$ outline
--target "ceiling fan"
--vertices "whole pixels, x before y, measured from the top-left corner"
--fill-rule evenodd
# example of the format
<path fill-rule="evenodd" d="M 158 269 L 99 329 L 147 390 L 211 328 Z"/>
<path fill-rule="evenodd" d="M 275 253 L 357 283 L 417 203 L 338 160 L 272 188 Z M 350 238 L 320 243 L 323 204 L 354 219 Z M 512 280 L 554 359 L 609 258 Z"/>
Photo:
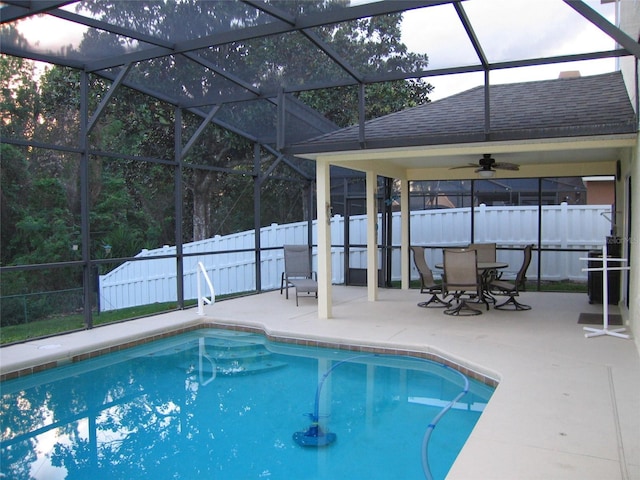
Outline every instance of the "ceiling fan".
<path fill-rule="evenodd" d="M 471 168 L 476 168 L 475 172 L 479 174 L 481 177 L 490 178 L 495 174 L 495 169 L 500 169 L 516 171 L 519 170 L 519 166 L 512 163 L 500 162 L 496 162 L 494 158 L 491 157 L 491 154 L 483 154 L 483 157 L 476 163 L 469 163 L 468 165 L 453 167 L 450 169 Z"/>

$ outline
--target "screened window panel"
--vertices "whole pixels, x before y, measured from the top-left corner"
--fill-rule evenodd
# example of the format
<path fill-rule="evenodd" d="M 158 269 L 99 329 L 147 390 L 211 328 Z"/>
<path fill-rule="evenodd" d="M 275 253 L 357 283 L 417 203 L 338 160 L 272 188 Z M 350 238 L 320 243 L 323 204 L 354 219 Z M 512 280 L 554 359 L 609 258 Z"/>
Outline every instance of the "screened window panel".
<path fill-rule="evenodd" d="M 512 246 L 519 247 L 528 244 L 537 244 L 538 234 L 538 209 L 534 206 L 521 206 L 520 202 L 521 194 L 536 194 L 538 189 L 538 179 L 533 178 L 529 179 L 498 179 L 478 180 L 474 182 L 475 203 L 474 218 L 474 237 L 473 242 L 482 243 L 497 243 L 501 246 Z"/>
<path fill-rule="evenodd" d="M 291 16 L 325 13 L 348 9 L 352 4 L 352 2 L 348 2 L 329 0 L 321 2 L 303 1 L 279 0 L 269 0 L 268 3 L 272 6 Z M 369 3 L 375 0 L 363 0 L 356 3 L 357 5 Z"/>
<path fill-rule="evenodd" d="M 298 32 L 292 32 L 281 35 L 275 35 L 236 42 L 194 52 L 221 69 L 264 93 L 277 92 L 280 88 L 289 89 L 296 87 L 352 80 L 346 71 L 342 69 L 304 35 Z"/>
<path fill-rule="evenodd" d="M 83 327 L 83 319 L 76 313 L 81 311 L 84 305 L 84 298 L 82 286 L 83 272 L 81 267 L 64 267 L 8 272 L 3 272 L 2 279 L 2 293 L 0 297 L 0 317 L 3 330 L 3 342 L 10 342 L 13 332 L 10 327 L 21 326 L 30 323 L 47 320 L 34 329 L 37 335 L 44 335 L 50 333 L 56 333 L 64 329 L 79 329 Z M 67 317 L 61 322 L 62 326 L 57 328 L 57 323 L 56 317 Z M 95 306 L 95 296 L 91 303 Z M 74 318 L 68 319 L 72 314 Z M 18 336 L 18 340 L 23 339 Z"/>
<path fill-rule="evenodd" d="M 131 261 L 121 264 L 107 262 L 97 265 L 98 273 L 99 311 L 102 312 L 154 304 L 166 304 L 166 310 L 174 309 L 177 298 L 177 268 L 175 258 L 156 258 L 165 255 L 176 255 L 175 247 L 166 246 L 159 248 L 151 249 L 141 252 L 136 261 Z M 195 266 L 191 265 L 185 265 L 185 274 L 195 275 Z"/>
<path fill-rule="evenodd" d="M 155 47 L 152 44 L 97 28 L 90 27 L 68 20 L 50 15 L 38 14 L 31 18 L 19 21 L 15 24 L 15 28 L 0 29 L 0 40 L 3 44 L 17 48 L 28 48 L 36 53 L 55 56 L 72 61 L 100 61 L 114 56 L 139 52 Z"/>
<path fill-rule="evenodd" d="M 471 181 L 467 180 L 436 180 L 428 181 L 414 181 L 410 182 L 410 210 L 422 210 L 448 208 L 461 208 L 471 206 L 472 202 L 471 191 Z"/>
<path fill-rule="evenodd" d="M 401 41 L 407 46 L 409 52 L 428 55 L 428 63 L 427 70 L 434 70 L 459 66 L 480 65 L 480 60 L 460 21 L 453 5 L 448 4 L 413 10 L 403 14 L 402 31 Z M 448 49 L 441 49 L 443 38 L 447 39 Z M 481 79 L 473 85 L 482 83 Z"/>
<path fill-rule="evenodd" d="M 415 222 L 411 225 L 410 238 L 411 245 L 422 245 L 429 246 L 450 247 L 469 245 L 471 237 L 471 209 L 469 208 L 471 199 L 471 181 L 419 181 L 410 183 L 410 198 L 411 210 L 426 218 Z"/>
<path fill-rule="evenodd" d="M 80 156 L 74 153 L 39 148 L 35 149 L 3 145 L 2 154 L 2 194 L 3 204 L 1 221 L 3 234 L 2 257 L 3 265 L 29 265 L 43 263 L 52 263 L 77 260 L 81 259 L 79 252 L 81 248 L 80 225 L 78 174 L 80 166 Z"/>
<path fill-rule="evenodd" d="M 588 278 L 587 272 L 582 272 L 582 268 L 586 268 L 587 262 L 579 260 L 583 257 L 587 257 L 587 252 L 582 252 L 554 251 L 542 250 L 540 260 L 540 278 L 542 285 L 540 290 L 552 290 L 556 289 L 558 283 L 574 283 L 585 288 Z M 531 279 L 535 278 L 534 274 L 536 271 L 537 259 L 532 257 L 531 265 L 527 278 Z"/>
<path fill-rule="evenodd" d="M 238 1 L 199 0 L 195 2 L 142 2 L 138 0 L 119 0 L 112 5 L 107 2 L 99 2 L 97 6 L 94 2 L 76 2 L 61 8 L 95 20 L 106 21 L 120 28 L 127 28 L 140 35 L 146 35 L 170 42 L 182 42 L 206 35 L 217 34 L 266 23 L 273 18 L 250 6 Z"/>
<path fill-rule="evenodd" d="M 175 99 L 188 106 L 208 105 L 232 98 L 247 98 L 246 90 L 242 87 L 183 55 L 170 55 L 167 56 L 136 63 L 126 77 L 125 83 L 160 97 Z M 119 68 L 102 71 L 108 78 L 115 78 Z"/>
<path fill-rule="evenodd" d="M 559 205 L 564 202 L 570 204 L 584 204 L 586 201 L 586 185 L 581 177 L 547 177 L 542 179 L 541 189 L 542 205 Z"/>
<path fill-rule="evenodd" d="M 90 219 L 90 255 L 92 259 L 126 258 L 135 256 L 145 249 L 153 249 L 166 244 L 175 246 L 174 219 L 175 219 L 173 166 L 140 160 L 118 159 L 95 156 L 90 156 L 90 169 L 89 192 L 92 199 Z"/>
<path fill-rule="evenodd" d="M 223 106 L 216 114 L 215 119 L 249 134 L 258 139 L 263 143 L 270 144 L 275 144 L 276 142 L 277 106 L 273 101 L 261 99 L 251 101 L 230 103 Z"/>
<path fill-rule="evenodd" d="M 561 2 L 545 4 L 545 8 L 540 8 L 540 4 L 523 0 L 486 2 L 481 0 L 464 1 L 463 6 L 473 26 L 489 62 L 505 62 L 520 59 L 530 59 L 582 53 L 593 51 L 593 45 L 598 44 L 613 49 L 615 43 L 598 28 L 586 19 L 576 15 L 575 11 L 569 6 Z M 613 20 L 614 5 L 600 2 L 588 2 L 590 6 Z M 540 36 L 540 27 L 544 23 L 546 32 L 544 38 Z M 556 38 L 555 42 L 549 42 L 548 34 Z M 495 31 L 501 31 L 500 37 L 495 35 Z"/>

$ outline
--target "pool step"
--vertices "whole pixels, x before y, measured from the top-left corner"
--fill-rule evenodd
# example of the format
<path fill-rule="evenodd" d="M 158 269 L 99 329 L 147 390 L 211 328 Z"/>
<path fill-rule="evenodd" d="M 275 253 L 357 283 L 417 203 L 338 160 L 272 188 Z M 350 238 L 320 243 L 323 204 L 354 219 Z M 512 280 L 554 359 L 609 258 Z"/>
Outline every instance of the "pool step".
<path fill-rule="evenodd" d="M 274 359 L 271 353 L 260 343 L 229 342 L 218 339 L 206 338 L 204 342 L 202 363 L 200 357 L 200 346 L 192 350 L 192 360 L 178 366 L 189 374 L 198 373 L 203 375 L 212 376 L 214 367 L 216 375 L 230 376 L 251 374 L 265 372 L 284 367 L 287 363 Z M 202 371 L 198 371 L 201 365 Z"/>
<path fill-rule="evenodd" d="M 163 342 L 159 345 L 152 345 L 144 349 L 144 353 L 136 352 L 131 358 L 144 356 L 153 357 L 167 357 L 196 348 L 200 340 L 203 338 L 207 349 L 210 350 L 209 346 L 216 349 L 225 349 L 229 351 L 233 351 L 250 350 L 263 345 L 264 340 L 254 334 L 245 334 L 234 332 L 226 334 L 217 333 L 213 336 L 208 336 L 200 337 L 190 342 L 177 338 L 172 342 L 168 340 Z"/>
<path fill-rule="evenodd" d="M 231 376 L 245 375 L 265 372 L 285 367 L 287 365 L 284 361 L 270 360 L 257 363 L 252 362 L 250 363 L 234 361 L 223 364 L 215 363 L 216 375 Z M 188 374 L 198 373 L 198 368 L 199 362 L 196 360 L 195 362 L 185 363 L 179 367 Z M 214 365 L 204 359 L 202 366 L 202 374 L 208 376 L 212 375 Z"/>

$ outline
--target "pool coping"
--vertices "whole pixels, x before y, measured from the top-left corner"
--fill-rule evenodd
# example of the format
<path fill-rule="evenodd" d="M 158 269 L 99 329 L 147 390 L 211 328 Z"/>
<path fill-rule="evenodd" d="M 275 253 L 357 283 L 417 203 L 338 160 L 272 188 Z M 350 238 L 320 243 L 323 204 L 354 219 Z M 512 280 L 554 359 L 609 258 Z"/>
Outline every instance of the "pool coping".
<path fill-rule="evenodd" d="M 412 356 L 436 362 L 456 370 L 468 377 L 483 383 L 496 389 L 500 381 L 498 375 L 485 372 L 480 368 L 472 368 L 467 362 L 457 361 L 448 355 L 431 351 L 429 347 L 422 349 L 405 348 L 386 345 L 380 342 L 365 342 L 361 343 L 332 341 L 326 337 L 307 338 L 271 332 L 263 325 L 253 325 L 249 323 L 231 323 L 199 318 L 197 322 L 172 329 L 138 334 L 136 339 L 128 338 L 115 339 L 95 349 L 78 348 L 54 351 L 40 357 L 38 363 L 30 362 L 28 358 L 22 362 L 15 362 L 7 366 L 4 361 L 0 367 L 0 382 L 20 378 L 49 369 L 98 357 L 186 333 L 210 328 L 249 332 L 264 335 L 269 341 L 306 346 L 376 354 Z M 19 345 L 30 343 L 41 343 L 60 336 L 33 340 Z M 104 325 L 96 328 L 106 328 L 111 325 Z"/>

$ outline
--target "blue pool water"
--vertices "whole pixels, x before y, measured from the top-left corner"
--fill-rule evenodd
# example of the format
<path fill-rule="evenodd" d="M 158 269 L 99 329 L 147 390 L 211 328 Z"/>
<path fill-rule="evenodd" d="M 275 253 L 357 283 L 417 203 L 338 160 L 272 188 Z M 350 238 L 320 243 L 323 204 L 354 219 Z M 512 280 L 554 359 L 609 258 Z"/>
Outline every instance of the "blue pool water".
<path fill-rule="evenodd" d="M 253 479 L 313 480 L 336 479 L 444 479 L 494 389 L 470 379 L 467 393 L 456 401 L 434 426 L 429 424 L 464 390 L 467 380 L 460 373 L 436 363 L 409 357 L 365 354 L 271 342 L 261 335 L 208 328 L 3 383 L 0 400 L 0 477 L 15 479 Z M 322 432 L 335 434 L 335 443 L 322 447 L 300 446 L 293 437 L 307 434 L 315 411 Z M 422 453 L 425 434 L 428 438 L 426 458 Z"/>

